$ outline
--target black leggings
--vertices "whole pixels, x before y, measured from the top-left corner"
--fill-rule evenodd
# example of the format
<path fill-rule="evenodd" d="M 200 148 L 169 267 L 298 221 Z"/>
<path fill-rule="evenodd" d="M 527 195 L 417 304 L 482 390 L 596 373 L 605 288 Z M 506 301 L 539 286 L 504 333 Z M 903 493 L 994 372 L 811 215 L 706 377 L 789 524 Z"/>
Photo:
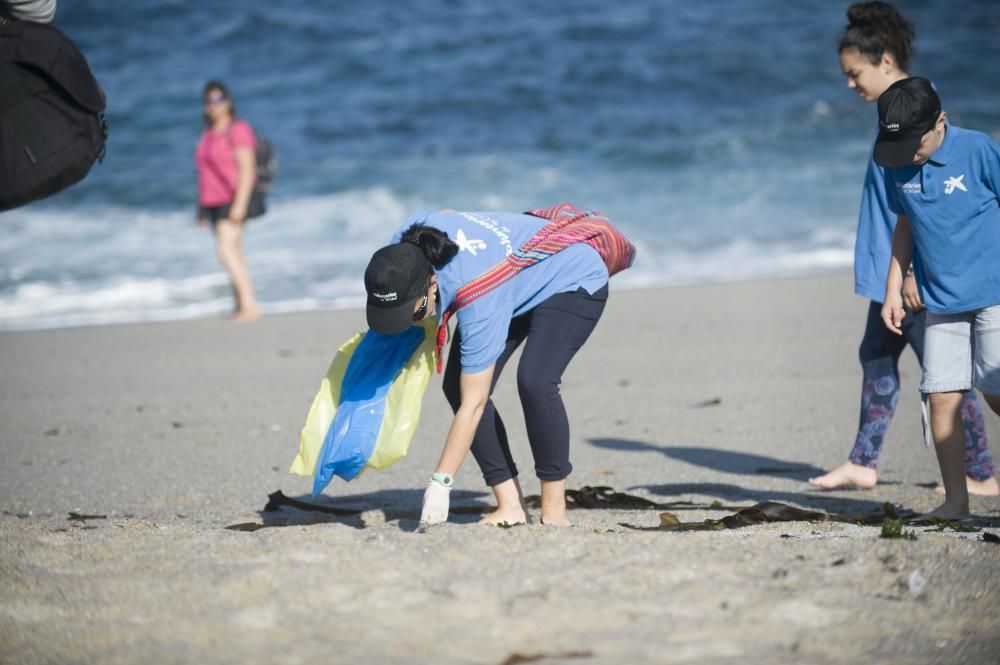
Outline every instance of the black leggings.
<path fill-rule="evenodd" d="M 527 339 L 517 371 L 517 382 L 537 477 L 542 480 L 551 481 L 565 479 L 573 469 L 569 461 L 569 423 L 559 390 L 563 371 L 594 329 L 603 312 L 608 296 L 606 285 L 590 296 L 582 287 L 574 292 L 553 295 L 527 313 L 511 320 L 504 350 L 496 362 L 490 390 L 491 395 L 506 362 L 521 343 Z M 487 485 L 494 486 L 517 476 L 518 472 L 511 456 L 503 421 L 489 398 L 475 434 L 471 450 L 480 467 Z M 454 411 L 460 407 L 460 329 L 456 327 L 443 380 L 444 393 Z"/>
<path fill-rule="evenodd" d="M 859 348 L 859 358 L 863 367 L 875 362 L 891 362 L 893 374 L 898 374 L 898 361 L 908 343 L 912 348 L 921 366 L 923 365 L 924 337 L 927 309 L 915 313 L 907 307 L 901 327 L 902 335 L 889 332 L 881 318 L 882 303 L 871 301 L 863 338 Z"/>

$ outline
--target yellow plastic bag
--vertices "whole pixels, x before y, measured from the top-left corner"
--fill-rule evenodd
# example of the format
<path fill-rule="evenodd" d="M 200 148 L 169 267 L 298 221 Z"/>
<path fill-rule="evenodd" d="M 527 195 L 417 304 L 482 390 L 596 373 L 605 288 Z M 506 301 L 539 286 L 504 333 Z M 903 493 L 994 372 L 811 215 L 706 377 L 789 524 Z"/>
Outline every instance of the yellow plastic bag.
<path fill-rule="evenodd" d="M 397 375 L 387 393 L 385 411 L 374 450 L 365 467 L 384 469 L 405 456 L 418 423 L 423 395 L 433 371 L 437 320 L 433 317 L 419 324 L 424 330 L 424 340 Z M 312 403 L 304 426 L 301 431 L 299 451 L 292 463 L 289 473 L 307 477 L 315 475 L 317 462 L 328 430 L 336 415 L 342 381 L 352 356 L 364 335 L 360 332 L 341 346 L 331 364 Z"/>
<path fill-rule="evenodd" d="M 307 477 L 314 475 L 317 462 L 327 431 L 334 418 L 340 399 L 341 383 L 351 357 L 363 337 L 363 333 L 359 333 L 347 341 L 340 347 L 325 376 L 309 410 L 305 424 L 300 433 L 300 447 L 289 471 L 294 474 Z"/>

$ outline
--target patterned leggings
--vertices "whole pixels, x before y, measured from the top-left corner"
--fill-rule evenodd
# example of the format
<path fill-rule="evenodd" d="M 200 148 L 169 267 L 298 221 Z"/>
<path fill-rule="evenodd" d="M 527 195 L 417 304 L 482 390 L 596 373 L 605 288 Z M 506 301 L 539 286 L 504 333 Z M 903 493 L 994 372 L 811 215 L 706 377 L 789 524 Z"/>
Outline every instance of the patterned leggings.
<path fill-rule="evenodd" d="M 915 315 L 908 310 L 903 323 L 903 336 L 898 336 L 888 331 L 881 320 L 881 303 L 871 302 L 864 336 L 859 351 L 863 372 L 863 386 L 858 431 L 849 459 L 852 463 L 876 469 L 882 445 L 894 415 L 899 397 L 898 359 L 908 343 L 922 364 L 924 341 L 925 310 Z M 986 480 L 994 475 L 995 469 L 985 430 L 985 424 L 982 409 L 974 391 L 968 391 L 961 402 L 961 417 L 966 436 L 965 449 L 966 474 L 976 480 Z"/>

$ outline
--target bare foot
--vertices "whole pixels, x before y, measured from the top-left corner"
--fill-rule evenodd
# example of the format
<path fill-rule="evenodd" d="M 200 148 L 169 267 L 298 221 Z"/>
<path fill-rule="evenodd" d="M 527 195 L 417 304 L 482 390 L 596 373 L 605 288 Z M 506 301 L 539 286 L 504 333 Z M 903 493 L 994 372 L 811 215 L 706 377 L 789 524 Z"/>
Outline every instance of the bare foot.
<path fill-rule="evenodd" d="M 922 519 L 930 519 L 937 518 L 947 520 L 958 520 L 970 517 L 968 504 L 952 504 L 947 501 L 933 511 L 921 516 Z"/>
<path fill-rule="evenodd" d="M 504 524 L 511 525 L 526 524 L 527 520 L 527 516 L 524 510 L 518 507 L 510 508 L 499 508 L 495 511 L 484 516 L 479 522 L 479 524 L 490 525 L 495 525 Z"/>
<path fill-rule="evenodd" d="M 808 479 L 809 484 L 822 489 L 829 490 L 845 487 L 854 487 L 862 489 L 872 489 L 877 483 L 877 470 L 861 466 L 848 461 L 822 476 Z"/>
<path fill-rule="evenodd" d="M 540 518 L 540 522 L 542 525 L 555 527 L 568 527 L 572 525 L 566 516 L 566 511 L 562 510 L 559 514 L 554 511 L 548 512 L 543 510 Z"/>
<path fill-rule="evenodd" d="M 987 496 L 1000 496 L 1000 485 L 994 476 L 982 481 L 976 480 L 970 477 L 966 477 L 967 488 L 970 495 Z M 932 489 L 935 493 L 943 495 L 945 492 L 943 485 L 938 484 Z"/>
<path fill-rule="evenodd" d="M 260 311 L 255 309 L 253 310 L 241 310 L 233 313 L 226 317 L 229 321 L 243 322 L 259 320 L 261 317 Z"/>
<path fill-rule="evenodd" d="M 565 496 L 566 478 L 559 480 L 549 481 L 541 480 L 541 511 L 540 520 L 543 525 L 558 527 L 565 527 L 570 525 L 566 515 L 567 506 Z"/>

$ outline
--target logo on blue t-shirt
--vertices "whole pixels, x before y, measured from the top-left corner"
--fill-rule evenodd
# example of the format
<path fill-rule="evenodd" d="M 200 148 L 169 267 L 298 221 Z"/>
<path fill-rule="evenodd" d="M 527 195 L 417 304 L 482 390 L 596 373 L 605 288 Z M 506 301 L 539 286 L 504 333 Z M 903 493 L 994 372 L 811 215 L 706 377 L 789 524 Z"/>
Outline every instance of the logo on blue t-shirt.
<path fill-rule="evenodd" d="M 945 194 L 948 195 L 952 194 L 956 188 L 964 192 L 968 191 L 967 187 L 962 181 L 966 174 L 955 177 L 951 177 L 945 180 Z"/>
<path fill-rule="evenodd" d="M 487 248 L 487 243 L 480 239 L 470 239 L 465 235 L 464 230 L 460 228 L 457 232 L 455 240 L 459 247 L 459 251 L 468 251 L 472 256 L 477 256 L 477 251 L 482 250 Z"/>

